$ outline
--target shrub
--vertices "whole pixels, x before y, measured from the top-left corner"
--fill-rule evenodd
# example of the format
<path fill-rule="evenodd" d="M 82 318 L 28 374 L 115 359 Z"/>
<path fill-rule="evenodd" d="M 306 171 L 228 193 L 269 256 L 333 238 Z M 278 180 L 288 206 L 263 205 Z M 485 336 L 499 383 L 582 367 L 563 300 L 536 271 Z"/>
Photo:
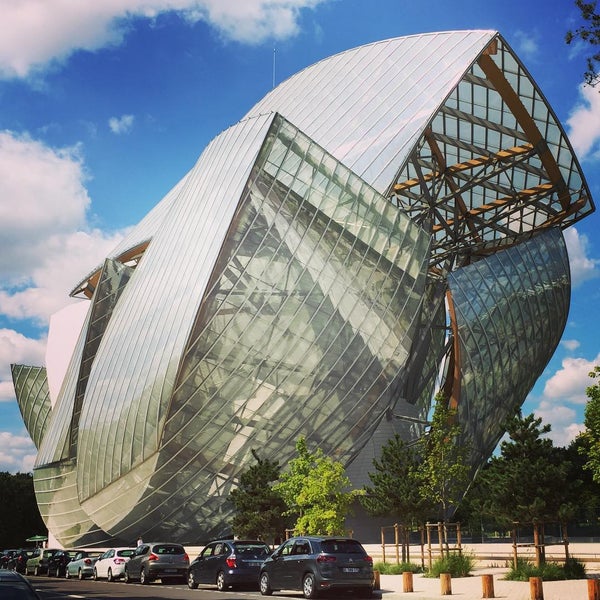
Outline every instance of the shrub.
<path fill-rule="evenodd" d="M 438 577 L 442 573 L 449 573 L 453 577 L 464 577 L 469 575 L 474 566 L 474 559 L 472 555 L 461 553 L 451 553 L 448 555 L 437 559 L 432 565 L 426 576 L 431 577 Z"/>
<path fill-rule="evenodd" d="M 585 578 L 585 566 L 576 559 L 569 559 L 564 565 L 548 562 L 537 567 L 530 562 L 524 559 L 518 559 L 516 569 L 511 561 L 509 565 L 509 570 L 504 579 L 515 581 L 528 581 L 530 577 L 539 577 L 546 581 L 550 581 L 570 579 L 580 579 Z"/>
<path fill-rule="evenodd" d="M 416 564 L 408 562 L 404 562 L 399 564 L 392 564 L 380 561 L 380 562 L 375 563 L 373 568 L 378 571 L 382 574 L 390 575 L 398 575 L 404 572 L 409 571 L 415 573 L 419 573 L 423 571 L 420 566 Z"/>

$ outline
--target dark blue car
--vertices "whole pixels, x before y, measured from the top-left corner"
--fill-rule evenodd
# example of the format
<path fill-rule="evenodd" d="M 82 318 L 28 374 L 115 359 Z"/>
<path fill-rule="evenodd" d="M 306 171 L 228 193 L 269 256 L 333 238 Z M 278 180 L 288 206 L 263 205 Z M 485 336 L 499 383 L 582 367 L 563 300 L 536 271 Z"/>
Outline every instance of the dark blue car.
<path fill-rule="evenodd" d="M 251 540 L 218 540 L 208 544 L 190 565 L 188 571 L 188 588 L 195 589 L 200 584 L 216 585 L 218 590 L 222 591 L 237 586 L 258 586 L 260 567 L 271 551 L 268 545 L 261 541 Z"/>

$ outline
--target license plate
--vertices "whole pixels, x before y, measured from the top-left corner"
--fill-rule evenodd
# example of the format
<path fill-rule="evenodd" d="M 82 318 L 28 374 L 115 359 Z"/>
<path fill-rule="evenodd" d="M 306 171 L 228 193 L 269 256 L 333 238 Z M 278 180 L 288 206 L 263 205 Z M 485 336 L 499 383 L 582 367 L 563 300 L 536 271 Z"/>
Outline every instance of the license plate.
<path fill-rule="evenodd" d="M 174 573 L 178 571 L 175 569 L 165 569 L 164 572 L 167 573 Z"/>
<path fill-rule="evenodd" d="M 356 573 L 360 572 L 360 570 L 359 568 L 351 567 L 346 567 L 342 569 L 343 572 L 348 573 Z"/>

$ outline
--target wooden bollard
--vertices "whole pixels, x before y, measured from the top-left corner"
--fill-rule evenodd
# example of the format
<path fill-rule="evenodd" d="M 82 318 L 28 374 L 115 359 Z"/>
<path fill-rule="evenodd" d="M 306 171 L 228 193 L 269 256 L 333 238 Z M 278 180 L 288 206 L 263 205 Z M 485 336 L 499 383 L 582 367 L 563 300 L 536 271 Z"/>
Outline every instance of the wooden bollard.
<path fill-rule="evenodd" d="M 544 596 L 543 595 L 543 591 L 542 578 L 538 577 L 529 577 L 530 589 L 530 600 L 543 600 Z"/>
<path fill-rule="evenodd" d="M 482 598 L 495 598 L 494 589 L 493 574 L 483 574 L 482 577 Z"/>
<path fill-rule="evenodd" d="M 596 579 L 587 579 L 588 595 L 588 600 L 600 600 L 600 580 Z"/>
<path fill-rule="evenodd" d="M 402 573 L 403 587 L 403 592 L 407 593 L 408 592 L 412 592 L 414 591 L 413 586 L 413 573 L 409 571 L 405 571 Z"/>
<path fill-rule="evenodd" d="M 381 589 L 380 584 L 380 573 L 378 570 L 374 570 L 373 575 L 374 575 L 373 582 L 373 589 L 375 590 L 379 590 Z"/>
<path fill-rule="evenodd" d="M 441 591 L 441 595 L 452 595 L 451 582 L 451 573 L 440 573 Z"/>

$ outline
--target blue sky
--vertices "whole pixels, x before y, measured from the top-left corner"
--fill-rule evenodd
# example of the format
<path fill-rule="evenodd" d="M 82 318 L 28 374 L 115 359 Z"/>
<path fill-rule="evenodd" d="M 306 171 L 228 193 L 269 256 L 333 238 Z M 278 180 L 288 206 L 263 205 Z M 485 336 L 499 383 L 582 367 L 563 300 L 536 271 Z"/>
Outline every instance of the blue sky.
<path fill-rule="evenodd" d="M 508 0 L 498 2 L 431 0 L 425 4 L 407 0 L 105 0 L 95 3 L 67 0 L 0 0 L 0 369 L 0 470 L 29 471 L 36 452 L 21 421 L 10 376 L 10 363 L 44 364 L 48 317 L 71 301 L 67 292 L 118 243 L 126 229 L 138 222 L 193 165 L 208 141 L 242 117 L 276 83 L 324 57 L 372 41 L 422 32 L 461 29 L 497 29 L 521 58 L 565 127 L 579 158 L 596 204 L 600 204 L 600 90 L 582 87 L 586 47 L 565 45 L 565 31 L 578 25 L 578 12 L 572 0 Z M 574 283 L 569 321 L 559 348 L 523 407 L 524 414 L 534 412 L 552 426 L 552 437 L 557 445 L 567 445 L 582 428 L 587 373 L 600 361 L 600 326 L 597 308 L 600 297 L 600 242 L 597 234 L 600 218 L 596 213 L 566 232 Z"/>

